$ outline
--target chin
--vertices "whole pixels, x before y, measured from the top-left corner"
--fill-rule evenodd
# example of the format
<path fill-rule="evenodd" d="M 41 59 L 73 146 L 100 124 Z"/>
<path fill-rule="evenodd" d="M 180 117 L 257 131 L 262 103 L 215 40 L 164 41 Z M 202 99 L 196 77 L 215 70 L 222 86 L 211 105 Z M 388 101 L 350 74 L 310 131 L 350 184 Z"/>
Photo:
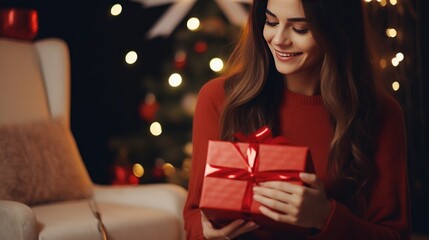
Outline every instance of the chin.
<path fill-rule="evenodd" d="M 292 74 L 298 71 L 297 69 L 279 65 L 276 64 L 276 70 L 281 74 L 285 75 Z"/>

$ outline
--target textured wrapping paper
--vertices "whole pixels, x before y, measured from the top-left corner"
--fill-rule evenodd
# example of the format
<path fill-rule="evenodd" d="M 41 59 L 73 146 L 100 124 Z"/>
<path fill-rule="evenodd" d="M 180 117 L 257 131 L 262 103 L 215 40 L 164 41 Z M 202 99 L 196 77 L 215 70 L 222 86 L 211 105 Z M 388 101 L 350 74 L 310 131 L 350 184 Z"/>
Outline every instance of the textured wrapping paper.
<path fill-rule="evenodd" d="M 308 147 L 304 147 L 284 145 L 262 144 L 252 141 L 251 143 L 239 142 L 215 141 L 209 141 L 207 160 L 200 204 L 200 208 L 212 223 L 219 227 L 237 219 L 244 219 L 254 221 L 264 229 L 278 230 L 293 226 L 276 222 L 263 215 L 258 209 L 260 204 L 253 200 L 253 193 L 252 189 L 258 182 L 271 181 L 288 181 L 295 184 L 303 185 L 299 178 L 299 172 L 312 172 L 312 164 Z M 273 139 L 269 137 L 261 142 L 268 142 L 266 139 Z"/>

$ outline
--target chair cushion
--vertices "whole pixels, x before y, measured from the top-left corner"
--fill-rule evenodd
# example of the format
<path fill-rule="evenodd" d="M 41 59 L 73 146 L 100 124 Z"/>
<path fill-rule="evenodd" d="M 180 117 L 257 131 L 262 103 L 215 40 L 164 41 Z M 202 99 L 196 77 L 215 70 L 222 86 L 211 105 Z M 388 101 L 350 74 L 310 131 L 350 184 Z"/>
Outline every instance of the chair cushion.
<path fill-rule="evenodd" d="M 26 41 L 22 41 L 11 39 L 0 38 L 0 124 L 22 123 L 45 119 L 48 119 L 50 115 L 47 96 L 43 79 L 39 57 L 34 47 L 32 42 Z"/>
<path fill-rule="evenodd" d="M 129 240 L 153 239 L 172 240 L 180 240 L 181 225 L 176 215 L 164 211 L 129 205 L 103 202 L 98 201 L 97 206 L 101 214 L 102 219 L 107 231 L 109 239 L 116 240 L 124 239 Z M 98 223 L 92 212 L 88 201 L 81 200 L 71 201 L 37 206 L 32 208 L 38 220 L 40 233 L 38 239 L 51 240 L 59 239 L 64 240 L 88 240 L 101 239 L 100 234 L 97 228 Z"/>
<path fill-rule="evenodd" d="M 58 120 L 53 120 L 52 119 L 23 124 L 9 125 L 0 126 L 0 167 L 2 174 L 0 174 L 0 199 L 18 201 L 30 205 L 55 201 L 86 198 L 92 196 L 92 183 L 80 157 L 76 144 L 70 131 L 62 126 Z"/>

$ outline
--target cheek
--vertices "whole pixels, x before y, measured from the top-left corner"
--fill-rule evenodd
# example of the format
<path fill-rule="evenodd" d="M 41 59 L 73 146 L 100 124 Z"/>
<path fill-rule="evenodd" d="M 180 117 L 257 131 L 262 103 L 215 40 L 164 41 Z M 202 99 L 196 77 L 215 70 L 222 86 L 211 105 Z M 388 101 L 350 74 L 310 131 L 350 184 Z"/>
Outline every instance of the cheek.
<path fill-rule="evenodd" d="M 302 41 L 302 48 L 306 50 L 309 53 L 315 57 L 322 55 L 320 48 L 319 48 L 313 38 L 312 39 L 306 41 Z"/>
<path fill-rule="evenodd" d="M 272 30 L 271 32 L 268 28 L 264 27 L 263 32 L 263 36 L 266 42 L 269 43 L 271 40 L 273 36 L 272 32 L 271 34 Z"/>

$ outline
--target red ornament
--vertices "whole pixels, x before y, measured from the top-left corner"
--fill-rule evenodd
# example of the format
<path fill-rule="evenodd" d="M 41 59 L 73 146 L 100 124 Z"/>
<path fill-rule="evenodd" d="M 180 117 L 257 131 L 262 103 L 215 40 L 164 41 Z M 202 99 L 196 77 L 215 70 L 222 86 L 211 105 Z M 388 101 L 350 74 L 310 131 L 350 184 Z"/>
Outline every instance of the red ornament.
<path fill-rule="evenodd" d="M 174 60 L 175 67 L 181 69 L 185 67 L 187 60 L 187 56 L 186 52 L 182 51 L 177 51 L 179 52 L 176 52 Z"/>
<path fill-rule="evenodd" d="M 140 117 L 144 120 L 150 122 L 155 120 L 156 114 L 159 108 L 159 104 L 158 102 L 154 102 L 150 103 L 142 102 L 139 109 Z"/>
<path fill-rule="evenodd" d="M 37 11 L 33 9 L 28 9 L 11 8 L 0 10 L 0 37 L 12 38 L 29 41 L 34 39 L 38 32 L 39 25 L 38 22 L 38 15 Z"/>
<path fill-rule="evenodd" d="M 208 47 L 206 42 L 204 41 L 199 41 L 195 43 L 194 48 L 195 52 L 200 53 L 205 53 L 203 52 L 207 51 Z"/>
<path fill-rule="evenodd" d="M 137 185 L 139 182 L 139 178 L 134 175 L 133 172 L 132 167 L 130 166 L 125 166 L 117 165 L 115 166 L 114 167 L 114 178 L 112 182 L 113 185 Z"/>
<path fill-rule="evenodd" d="M 139 113 L 141 118 L 146 121 L 150 122 L 155 120 L 156 114 L 159 108 L 159 104 L 156 99 L 155 95 L 152 93 L 148 93 L 145 98 L 141 103 L 139 107 Z"/>

